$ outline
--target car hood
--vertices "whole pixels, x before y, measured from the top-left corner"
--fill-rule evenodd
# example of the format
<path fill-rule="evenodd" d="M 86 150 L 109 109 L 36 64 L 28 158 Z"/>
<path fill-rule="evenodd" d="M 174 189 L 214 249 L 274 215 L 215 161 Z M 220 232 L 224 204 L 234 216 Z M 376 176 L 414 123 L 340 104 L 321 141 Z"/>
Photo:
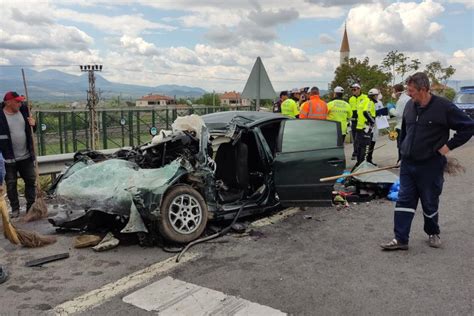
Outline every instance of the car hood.
<path fill-rule="evenodd" d="M 85 211 L 93 210 L 124 217 L 129 221 L 123 232 L 130 232 L 147 231 L 141 217 L 148 218 L 154 215 L 161 203 L 162 195 L 173 181 L 187 172 L 184 161 L 178 159 L 163 167 L 155 169 L 141 169 L 133 162 L 117 159 L 113 159 L 98 163 L 92 163 L 75 172 L 61 182 L 57 186 L 55 197 L 57 203 L 60 207 L 61 211 L 67 213 L 66 217 L 62 214 L 62 221 L 72 221 L 84 215 Z"/>
<path fill-rule="evenodd" d="M 455 103 L 456 106 L 461 109 L 474 109 L 474 103 Z"/>

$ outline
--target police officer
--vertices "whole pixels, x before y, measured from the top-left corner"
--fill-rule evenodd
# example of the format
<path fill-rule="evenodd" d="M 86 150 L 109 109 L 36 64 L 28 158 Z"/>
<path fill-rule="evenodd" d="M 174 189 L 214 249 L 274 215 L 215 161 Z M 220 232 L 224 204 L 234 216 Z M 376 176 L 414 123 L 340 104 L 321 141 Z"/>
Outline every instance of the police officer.
<path fill-rule="evenodd" d="M 293 99 L 288 97 L 288 92 L 286 91 L 282 91 L 280 95 L 283 101 L 281 105 L 281 112 L 282 114 L 291 118 L 298 118 L 299 116 L 299 109 L 297 104 Z"/>
<path fill-rule="evenodd" d="M 342 138 L 342 143 L 344 143 L 345 138 L 347 131 L 348 122 L 349 122 L 353 114 L 351 107 L 347 102 L 343 100 L 344 89 L 338 85 L 334 90 L 334 99 L 327 104 L 328 114 L 327 119 L 330 120 L 340 122 L 341 126 Z"/>
<path fill-rule="evenodd" d="M 282 91 L 281 90 L 279 99 L 274 102 L 273 103 L 273 112 L 276 113 L 281 113 L 281 105 L 283 101 L 282 97 L 283 95 L 287 95 L 287 91 Z"/>
<path fill-rule="evenodd" d="M 356 126 L 357 162 L 354 168 L 361 164 L 365 160 L 367 160 L 368 155 L 370 151 L 370 147 L 372 140 L 373 135 L 373 131 L 375 124 L 375 118 L 376 114 L 375 109 L 375 105 L 373 101 L 369 100 L 366 95 L 365 98 L 360 100 L 357 104 L 357 124 Z"/>
<path fill-rule="evenodd" d="M 353 148 L 354 148 L 351 159 L 353 160 L 357 159 L 357 151 L 359 147 L 357 143 L 356 131 L 357 129 L 358 107 L 359 104 L 368 102 L 368 98 L 366 94 L 361 93 L 361 87 L 358 83 L 354 83 L 351 87 L 351 91 L 353 95 L 349 100 L 353 114 L 351 122 L 351 127 L 353 142 Z"/>

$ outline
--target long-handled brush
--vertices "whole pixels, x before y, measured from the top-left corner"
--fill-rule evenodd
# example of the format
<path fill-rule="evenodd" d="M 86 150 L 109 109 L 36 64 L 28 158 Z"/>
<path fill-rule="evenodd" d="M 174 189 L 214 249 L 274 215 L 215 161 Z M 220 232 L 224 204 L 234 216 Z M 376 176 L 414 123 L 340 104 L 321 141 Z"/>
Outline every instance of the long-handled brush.
<path fill-rule="evenodd" d="M 36 186 L 36 197 L 35 201 L 27 211 L 27 214 L 23 217 L 23 221 L 28 222 L 37 220 L 43 218 L 47 216 L 47 208 L 46 204 L 44 200 L 44 195 L 42 190 L 41 190 L 39 178 L 39 171 L 37 158 L 35 156 L 34 166 L 35 164 Z M 29 118 L 32 114 L 31 111 L 31 105 L 28 92 L 24 70 L 22 68 L 22 74 L 24 87 L 26 96 L 26 101 L 28 106 Z M 37 150 L 37 144 L 34 135 L 33 131 L 33 127 L 31 127 L 31 131 L 33 146 L 33 154 L 36 156 Z"/>
<path fill-rule="evenodd" d="M 36 233 L 15 228 L 15 227 L 11 222 L 8 211 L 4 196 L 4 190 L 2 186 L 0 186 L 0 209 L 3 225 L 4 234 L 5 238 L 9 240 L 12 244 L 20 244 L 25 247 L 33 248 L 40 247 L 51 244 L 57 241 L 54 236 L 43 236 Z"/>

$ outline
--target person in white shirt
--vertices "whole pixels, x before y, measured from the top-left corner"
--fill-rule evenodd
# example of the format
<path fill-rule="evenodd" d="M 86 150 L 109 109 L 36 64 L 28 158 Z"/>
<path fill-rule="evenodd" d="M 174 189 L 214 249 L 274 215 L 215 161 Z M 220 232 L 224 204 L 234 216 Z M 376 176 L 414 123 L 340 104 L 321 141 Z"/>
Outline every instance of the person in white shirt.
<path fill-rule="evenodd" d="M 400 141 L 401 127 L 403 115 L 407 102 L 411 99 L 406 93 L 403 84 L 396 84 L 393 89 L 392 97 L 397 100 L 395 108 L 390 109 L 390 115 L 396 117 L 397 124 L 395 128 L 397 132 L 397 139 L 398 157 L 398 161 L 400 161 Z"/>

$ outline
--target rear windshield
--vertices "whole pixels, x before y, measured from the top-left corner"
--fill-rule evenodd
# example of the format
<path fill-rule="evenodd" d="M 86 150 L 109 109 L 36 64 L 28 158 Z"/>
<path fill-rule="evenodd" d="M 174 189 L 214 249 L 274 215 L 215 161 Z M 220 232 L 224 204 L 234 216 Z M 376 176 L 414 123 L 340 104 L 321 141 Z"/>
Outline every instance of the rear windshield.
<path fill-rule="evenodd" d="M 460 93 L 456 95 L 454 99 L 454 103 L 460 104 L 467 103 L 473 104 L 474 102 L 474 93 L 470 94 L 472 93 L 466 94 L 468 93 Z"/>

